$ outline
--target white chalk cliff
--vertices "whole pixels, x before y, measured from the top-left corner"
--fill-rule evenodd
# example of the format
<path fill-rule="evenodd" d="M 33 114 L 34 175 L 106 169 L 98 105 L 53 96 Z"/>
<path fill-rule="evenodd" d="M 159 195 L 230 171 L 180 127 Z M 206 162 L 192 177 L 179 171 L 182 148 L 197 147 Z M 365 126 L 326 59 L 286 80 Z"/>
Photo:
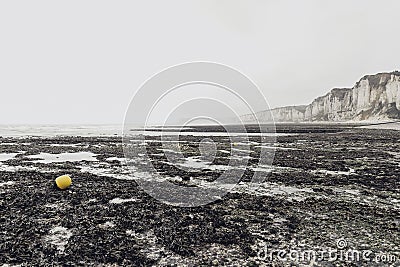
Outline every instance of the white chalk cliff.
<path fill-rule="evenodd" d="M 355 121 L 372 120 L 377 121 L 381 120 L 400 119 L 400 72 L 397 71 L 389 73 L 380 73 L 373 75 L 366 75 L 357 82 L 353 88 L 335 88 L 325 95 L 314 99 L 310 105 L 280 107 L 256 113 L 256 115 L 261 122 L 271 121 L 273 116 L 274 121 L 281 122 L 296 122 L 319 121 Z M 254 115 L 242 115 L 241 120 L 248 123 L 255 121 Z"/>

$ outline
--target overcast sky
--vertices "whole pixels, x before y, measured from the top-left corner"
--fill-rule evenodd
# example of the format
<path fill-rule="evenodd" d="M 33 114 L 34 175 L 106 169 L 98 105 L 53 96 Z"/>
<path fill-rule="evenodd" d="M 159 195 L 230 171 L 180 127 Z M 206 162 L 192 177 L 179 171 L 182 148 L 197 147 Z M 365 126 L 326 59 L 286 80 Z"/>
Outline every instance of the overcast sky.
<path fill-rule="evenodd" d="M 333 87 L 352 87 L 357 80 L 366 74 L 400 69 L 400 25 L 399 20 L 400 0 L 364 0 L 306 1 L 302 0 L 248 1 L 221 0 L 215 1 L 200 0 L 162 1 L 73 1 L 0 1 L 0 113 L 0 123 L 30 124 L 35 123 L 121 123 L 130 100 L 135 92 L 145 80 L 166 67 L 184 62 L 197 61 L 211 61 L 229 65 L 243 72 L 256 82 L 267 98 L 272 107 L 299 104 L 308 104 L 314 98 L 325 93 Z"/>

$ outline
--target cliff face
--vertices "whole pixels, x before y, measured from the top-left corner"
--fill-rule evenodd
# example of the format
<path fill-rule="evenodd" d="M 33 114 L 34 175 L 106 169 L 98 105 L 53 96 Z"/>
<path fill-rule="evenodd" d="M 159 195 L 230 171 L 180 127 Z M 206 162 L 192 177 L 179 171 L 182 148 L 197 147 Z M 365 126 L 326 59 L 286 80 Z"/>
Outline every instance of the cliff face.
<path fill-rule="evenodd" d="M 389 73 L 381 73 L 374 75 L 367 75 L 360 79 L 353 88 L 335 88 L 325 95 L 317 98 L 310 104 L 305 106 L 293 106 L 277 108 L 260 112 L 256 114 L 260 121 L 271 121 L 271 113 L 274 120 L 278 122 L 324 121 L 350 121 L 400 119 L 400 72 L 395 72 Z M 245 115 L 240 118 L 245 122 L 254 122 L 254 116 L 250 115 Z"/>

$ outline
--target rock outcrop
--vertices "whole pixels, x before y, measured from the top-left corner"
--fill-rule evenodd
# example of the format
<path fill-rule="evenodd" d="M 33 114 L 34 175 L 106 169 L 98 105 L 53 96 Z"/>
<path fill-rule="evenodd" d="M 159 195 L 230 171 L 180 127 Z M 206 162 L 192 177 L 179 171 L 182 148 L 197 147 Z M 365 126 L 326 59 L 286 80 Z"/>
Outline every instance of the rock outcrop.
<path fill-rule="evenodd" d="M 259 112 L 256 115 L 261 122 L 271 121 L 273 116 L 274 121 L 281 122 L 325 121 L 353 121 L 372 120 L 377 121 L 381 120 L 400 119 L 400 72 L 396 71 L 389 73 L 380 73 L 373 75 L 366 75 L 357 82 L 353 88 L 335 88 L 325 95 L 317 98 L 309 105 L 281 107 Z M 240 118 L 245 122 L 255 122 L 254 115 L 245 115 Z"/>

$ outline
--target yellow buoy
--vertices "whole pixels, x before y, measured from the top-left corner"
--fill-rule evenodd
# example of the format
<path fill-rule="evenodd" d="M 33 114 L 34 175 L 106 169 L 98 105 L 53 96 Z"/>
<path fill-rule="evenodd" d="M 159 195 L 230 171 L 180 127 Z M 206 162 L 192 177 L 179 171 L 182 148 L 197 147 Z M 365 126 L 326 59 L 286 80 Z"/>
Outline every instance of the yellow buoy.
<path fill-rule="evenodd" d="M 58 188 L 63 190 L 67 188 L 71 185 L 72 181 L 72 180 L 69 175 L 64 175 L 62 176 L 61 176 L 55 179 L 55 182 Z"/>

